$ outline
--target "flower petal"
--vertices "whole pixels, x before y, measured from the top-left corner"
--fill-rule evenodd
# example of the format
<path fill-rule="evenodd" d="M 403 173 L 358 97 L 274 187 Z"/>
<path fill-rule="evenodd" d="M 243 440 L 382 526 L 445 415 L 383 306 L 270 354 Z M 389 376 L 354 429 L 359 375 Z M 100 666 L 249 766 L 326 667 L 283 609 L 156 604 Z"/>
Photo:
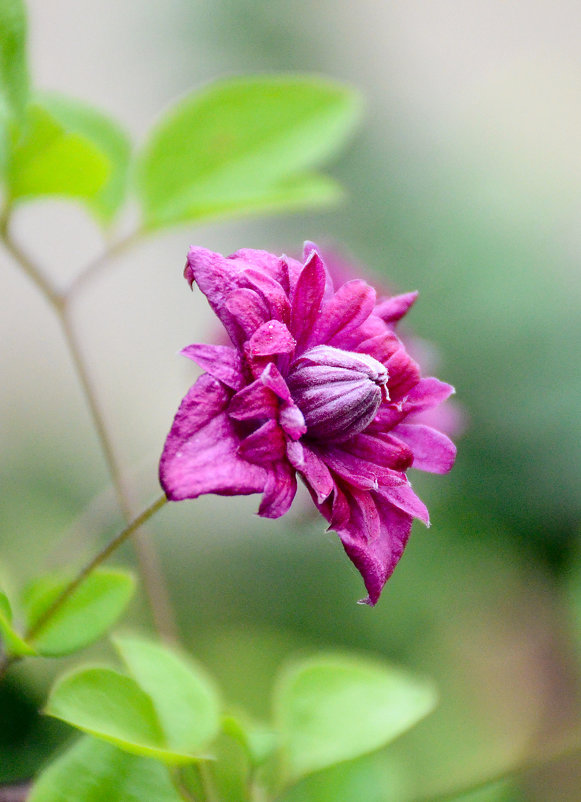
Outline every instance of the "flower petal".
<path fill-rule="evenodd" d="M 297 342 L 297 355 L 303 352 L 311 342 L 311 338 L 321 314 L 321 304 L 323 297 L 327 275 L 324 265 L 317 252 L 313 250 L 310 255 L 298 279 L 292 301 L 290 329 Z"/>
<path fill-rule="evenodd" d="M 261 464 L 274 462 L 283 459 L 286 453 L 286 443 L 283 432 L 278 424 L 275 420 L 269 420 L 254 432 L 242 440 L 239 447 L 238 452 L 242 458 L 254 463 Z"/>
<path fill-rule="evenodd" d="M 289 510 L 297 490 L 297 483 L 294 469 L 286 460 L 281 462 L 273 463 L 269 471 L 266 485 L 258 513 L 261 517 L 274 518 L 281 517 Z"/>
<path fill-rule="evenodd" d="M 160 482 L 169 500 L 175 501 L 210 493 L 225 495 L 244 495 L 263 491 L 267 481 L 267 472 L 261 467 L 241 459 L 237 454 L 241 442 L 226 412 L 231 392 L 215 379 L 204 373 L 189 391 L 180 406 L 165 444 L 160 463 Z"/>
<path fill-rule="evenodd" d="M 364 340 L 354 349 L 358 352 L 365 353 L 373 357 L 383 364 L 391 357 L 402 347 L 402 343 L 394 332 L 390 331 L 386 332 Z"/>
<path fill-rule="evenodd" d="M 444 401 L 455 392 L 454 387 L 433 377 L 428 377 L 421 379 L 409 393 L 405 401 L 404 406 L 406 414 L 415 414 L 433 408 Z"/>
<path fill-rule="evenodd" d="M 408 424 L 404 423 L 398 425 L 393 433 L 410 447 L 414 454 L 413 467 L 428 472 L 441 474 L 446 473 L 452 468 L 456 455 L 456 447 L 448 437 L 437 430 L 423 424 Z"/>
<path fill-rule="evenodd" d="M 254 332 L 245 346 L 245 354 L 251 358 L 257 357 L 270 356 L 285 353 L 290 353 L 294 350 L 296 343 L 287 327 L 282 322 L 272 319 L 266 322 L 261 324 Z"/>
<path fill-rule="evenodd" d="M 381 488 L 377 493 L 396 507 L 409 515 L 419 519 L 429 528 L 430 523 L 428 510 L 424 504 L 414 492 L 410 484 L 403 484 L 397 487 Z"/>
<path fill-rule="evenodd" d="M 229 293 L 225 301 L 226 308 L 240 327 L 247 338 L 252 336 L 259 327 L 268 320 L 270 316 L 269 311 L 264 301 L 258 293 L 248 288 L 238 288 Z"/>
<path fill-rule="evenodd" d="M 230 346 L 218 345 L 193 344 L 181 350 L 180 354 L 194 361 L 208 373 L 234 390 L 239 390 L 243 385 L 242 363 L 238 351 Z"/>
<path fill-rule="evenodd" d="M 288 295 L 288 289 L 285 290 L 280 281 L 265 273 L 255 269 L 247 269 L 244 274 L 252 289 L 257 290 L 267 305 L 270 311 L 270 317 L 288 325 L 290 320 L 290 303 Z M 288 273 L 286 283 L 288 288 Z"/>
<path fill-rule="evenodd" d="M 406 397 L 411 390 L 420 381 L 420 370 L 418 364 L 412 359 L 404 348 L 400 348 L 391 358 L 387 360 L 386 365 L 389 374 L 388 387 L 389 396 L 392 401 L 397 401 Z"/>
<path fill-rule="evenodd" d="M 262 382 L 259 378 L 233 396 L 228 407 L 228 415 L 233 418 L 240 421 L 264 418 L 276 418 L 278 413 L 279 404 L 277 395 Z"/>
<path fill-rule="evenodd" d="M 352 280 L 341 286 L 337 292 L 325 303 L 322 314 L 316 329 L 313 334 L 312 341 L 341 347 L 341 337 L 361 325 L 371 314 L 375 305 L 376 295 L 375 290 L 363 281 L 359 280 Z"/>
<path fill-rule="evenodd" d="M 386 467 L 396 471 L 405 471 L 410 467 L 413 461 L 413 452 L 406 444 L 391 435 L 383 433 L 360 433 L 342 444 L 342 448 L 353 455 L 379 466 Z"/>
<path fill-rule="evenodd" d="M 375 314 L 382 318 L 385 323 L 394 323 L 401 319 L 406 314 L 417 299 L 419 293 L 416 291 L 411 292 L 391 297 L 378 304 L 375 308 Z"/>
<path fill-rule="evenodd" d="M 300 472 L 308 486 L 313 492 L 316 497 L 317 503 L 321 504 L 328 498 L 333 491 L 335 486 L 333 479 L 329 470 L 324 461 L 306 445 L 302 445 L 301 459 L 295 458 L 295 452 L 287 449 L 289 459 L 295 468 Z"/>
<path fill-rule="evenodd" d="M 400 485 L 405 481 L 403 474 L 354 455 L 336 445 L 337 446 L 318 447 L 312 446 L 312 450 L 324 461 L 328 468 L 353 486 L 363 490 L 377 489 L 379 486 L 384 487 Z"/>

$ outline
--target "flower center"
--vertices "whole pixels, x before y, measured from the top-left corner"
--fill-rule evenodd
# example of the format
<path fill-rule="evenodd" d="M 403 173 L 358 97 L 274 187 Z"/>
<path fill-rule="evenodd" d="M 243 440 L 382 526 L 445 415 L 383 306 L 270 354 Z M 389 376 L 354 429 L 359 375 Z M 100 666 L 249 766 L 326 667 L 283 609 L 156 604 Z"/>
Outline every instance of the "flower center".
<path fill-rule="evenodd" d="M 389 399 L 387 388 L 388 372 L 384 365 L 369 355 L 346 351 L 322 344 L 306 351 L 292 366 L 286 380 L 293 399 L 303 414 L 307 428 L 307 436 L 322 440 L 344 440 L 363 431 L 374 418 L 382 401 Z"/>

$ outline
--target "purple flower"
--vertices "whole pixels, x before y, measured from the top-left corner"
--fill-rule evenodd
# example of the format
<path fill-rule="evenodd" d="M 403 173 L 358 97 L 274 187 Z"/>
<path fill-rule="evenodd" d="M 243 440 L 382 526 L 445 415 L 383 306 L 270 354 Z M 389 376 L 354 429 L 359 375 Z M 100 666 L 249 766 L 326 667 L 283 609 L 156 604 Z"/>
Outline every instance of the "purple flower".
<path fill-rule="evenodd" d="M 183 400 L 166 441 L 160 464 L 160 481 L 168 499 L 176 501 L 211 493 L 226 495 L 262 493 L 259 515 L 275 519 L 287 512 L 296 493 L 298 472 L 315 504 L 339 536 L 348 555 L 362 575 L 369 595 L 365 602 L 374 605 L 403 552 L 415 516 L 429 526 L 428 510 L 412 489 L 405 473 L 409 467 L 445 474 L 454 465 L 455 447 L 446 435 L 420 421 L 424 413 L 446 400 L 454 388 L 434 378 L 421 378 L 418 364 L 411 358 L 393 329 L 417 298 L 417 292 L 377 300 L 375 290 L 362 280 L 351 280 L 336 288 L 314 244 L 306 243 L 304 262 L 255 250 L 241 250 L 228 257 L 195 247 L 190 249 L 184 275 L 190 284 L 197 283 L 225 328 L 233 345 L 190 345 L 182 351 L 205 371 Z"/>

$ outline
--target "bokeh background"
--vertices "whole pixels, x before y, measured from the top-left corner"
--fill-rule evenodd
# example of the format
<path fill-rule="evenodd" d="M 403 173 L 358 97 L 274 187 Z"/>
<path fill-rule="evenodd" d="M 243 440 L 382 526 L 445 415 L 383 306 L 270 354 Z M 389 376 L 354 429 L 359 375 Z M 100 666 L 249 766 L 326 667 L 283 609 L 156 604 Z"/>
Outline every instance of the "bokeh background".
<path fill-rule="evenodd" d="M 80 297 L 76 317 L 106 415 L 138 508 L 156 496 L 156 462 L 177 404 L 195 376 L 193 365 L 174 356 L 180 347 L 213 335 L 215 325 L 200 293 L 190 294 L 180 272 L 190 242 L 224 252 L 251 246 L 295 255 L 306 238 L 339 248 L 396 291 L 421 290 L 407 328 L 433 345 L 438 376 L 456 385 L 465 416 L 457 464 L 450 477 L 411 477 L 430 509 L 433 524 L 429 532 L 416 522 L 407 552 L 374 611 L 356 604 L 363 586 L 336 539 L 299 499 L 287 519 L 266 522 L 253 515 L 258 499 L 205 499 L 165 508 L 151 527 L 163 559 L 187 645 L 218 676 L 227 700 L 265 718 L 273 676 L 288 656 L 327 647 L 375 654 L 436 678 L 442 696 L 439 710 L 369 763 L 359 799 L 404 802 L 498 772 L 548 747 L 580 723 L 581 567 L 580 533 L 581 259 L 581 6 L 571 0 L 433 0 L 358 0 L 269 0 L 165 0 L 30 0 L 30 56 L 37 84 L 91 101 L 120 120 L 138 143 L 161 110 L 184 91 L 224 74 L 279 70 L 323 73 L 357 86 L 366 98 L 366 116 L 357 136 L 329 170 L 347 188 L 347 202 L 333 211 L 175 229 L 118 258 Z M 55 320 L 34 287 L 1 255 L 0 329 L 1 573 L 8 589 L 48 568 L 92 552 L 119 521 L 98 443 Z M 0 781 L 29 775 L 68 732 L 34 714 L 57 666 L 29 660 L 0 694 Z M 79 207 L 48 201 L 21 208 L 13 227 L 21 244 L 63 284 L 103 248 L 100 232 Z M 577 802 L 581 796 L 579 755 L 529 773 L 478 800 Z M 147 616 L 137 601 L 128 619 L 146 628 Z M 103 645 L 88 656 L 107 655 Z"/>

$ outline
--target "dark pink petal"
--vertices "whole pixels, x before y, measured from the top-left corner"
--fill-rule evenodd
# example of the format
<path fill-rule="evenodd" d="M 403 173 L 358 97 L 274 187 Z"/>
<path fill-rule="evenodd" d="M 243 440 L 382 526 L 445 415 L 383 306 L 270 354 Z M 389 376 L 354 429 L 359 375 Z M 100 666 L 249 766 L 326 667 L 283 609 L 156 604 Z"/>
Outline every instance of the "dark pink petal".
<path fill-rule="evenodd" d="M 222 495 L 244 495 L 263 491 L 267 481 L 267 474 L 264 468 L 245 461 L 238 456 L 240 441 L 225 410 L 231 394 L 220 382 L 204 373 L 189 391 L 180 406 L 165 444 L 160 463 L 160 482 L 168 498 L 173 501 L 197 497 L 206 493 L 214 493 Z"/>
<path fill-rule="evenodd" d="M 277 396 L 273 391 L 266 387 L 259 378 L 251 384 L 247 386 L 237 393 L 232 399 L 228 407 L 228 415 L 233 418 L 240 421 L 261 418 L 277 418 L 279 405 Z"/>
<path fill-rule="evenodd" d="M 426 526 L 430 525 L 428 510 L 424 504 L 414 492 L 410 484 L 403 484 L 397 487 L 381 488 L 378 492 L 379 495 L 399 509 L 411 516 L 420 519 Z"/>
<path fill-rule="evenodd" d="M 358 352 L 365 353 L 373 357 L 383 364 L 384 364 L 402 347 L 402 343 L 394 332 L 390 331 L 386 332 L 364 340 L 358 344 L 355 350 Z"/>
<path fill-rule="evenodd" d="M 234 290 L 228 294 L 225 301 L 225 305 L 227 310 L 235 321 L 240 327 L 248 339 L 260 326 L 268 320 L 270 316 L 269 311 L 264 301 L 258 293 L 253 290 L 246 288 L 240 288 Z"/>
<path fill-rule="evenodd" d="M 375 540 L 380 536 L 381 526 L 380 518 L 373 494 L 350 486 L 347 491 L 344 487 L 345 495 L 349 504 L 350 511 L 349 528 L 352 531 L 356 531 L 361 537 L 371 541 Z"/>
<path fill-rule="evenodd" d="M 283 432 L 275 420 L 269 420 L 257 430 L 241 441 L 238 452 L 241 457 L 251 462 L 261 464 L 278 461 L 284 458 L 286 453 L 286 443 Z"/>
<path fill-rule="evenodd" d="M 256 269 L 273 278 L 281 284 L 286 291 L 290 290 L 290 287 L 285 287 L 285 280 L 288 281 L 289 273 L 289 268 L 298 275 L 303 266 L 297 260 L 286 257 L 278 257 L 270 253 L 263 250 L 249 249 L 240 249 L 227 258 L 240 269 Z"/>
<path fill-rule="evenodd" d="M 383 433 L 387 433 L 401 421 L 405 418 L 406 413 L 403 410 L 401 404 L 383 404 L 379 409 L 374 419 L 365 432 L 374 434 Z"/>
<path fill-rule="evenodd" d="M 289 404 L 282 407 L 279 414 L 279 421 L 280 425 L 287 435 L 294 440 L 300 439 L 307 431 L 307 427 L 302 413 L 296 405 Z"/>
<path fill-rule="evenodd" d="M 291 505 L 297 490 L 297 484 L 295 472 L 291 465 L 285 461 L 273 463 L 270 468 L 266 485 L 258 514 L 263 517 L 272 518 L 278 518 L 285 514 Z"/>
<path fill-rule="evenodd" d="M 396 471 L 405 471 L 410 467 L 413 461 L 413 453 L 409 447 L 396 438 L 384 433 L 379 434 L 361 433 L 342 444 L 342 448 L 355 456 L 377 465 L 389 468 Z"/>
<path fill-rule="evenodd" d="M 335 486 L 330 472 L 325 463 L 321 458 L 305 445 L 302 445 L 301 459 L 297 459 L 291 451 L 287 450 L 289 459 L 295 468 L 300 472 L 308 486 L 313 491 L 319 505 L 326 500 L 334 489 Z"/>
<path fill-rule="evenodd" d="M 408 311 L 415 302 L 418 296 L 418 291 L 411 292 L 391 297 L 375 306 L 375 314 L 382 318 L 385 323 L 394 323 L 401 319 Z"/>
<path fill-rule="evenodd" d="M 277 368 L 273 363 L 269 363 L 265 368 L 261 375 L 260 380 L 264 386 L 268 388 L 279 397 L 278 398 L 287 403 L 291 404 L 293 403 L 291 395 L 285 380 L 282 376 Z"/>
<path fill-rule="evenodd" d="M 409 393 L 405 401 L 404 407 L 406 414 L 415 414 L 434 407 L 446 400 L 449 396 L 455 392 L 452 386 L 432 377 L 429 377 L 421 379 Z"/>
<path fill-rule="evenodd" d="M 397 426 L 394 434 L 411 448 L 414 454 L 413 467 L 428 472 L 441 474 L 446 473 L 452 468 L 456 455 L 456 447 L 446 435 L 428 426 L 421 424 L 408 424 L 402 423 Z"/>
<path fill-rule="evenodd" d="M 277 320 L 269 320 L 258 327 L 245 345 L 245 353 L 249 358 L 268 356 L 285 353 L 292 353 L 296 344 L 294 339 L 285 325 Z"/>
<path fill-rule="evenodd" d="M 279 281 L 267 274 L 254 269 L 247 269 L 244 274 L 251 287 L 259 293 L 270 310 L 270 317 L 288 325 L 290 320 L 290 303 L 288 295 L 288 288 L 286 291 Z"/>
<path fill-rule="evenodd" d="M 372 540 L 368 540 L 357 530 L 342 531 L 338 533 L 347 554 L 361 574 L 369 596 L 363 601 L 371 606 L 375 605 L 387 580 L 393 572 L 402 554 L 410 534 L 413 518 L 377 495 L 375 499 L 381 523 L 380 535 Z"/>
<path fill-rule="evenodd" d="M 309 345 L 313 332 L 321 314 L 323 296 L 327 274 L 323 263 L 316 251 L 312 251 L 297 281 L 292 301 L 290 329 L 297 342 L 297 356 Z"/>
<path fill-rule="evenodd" d="M 335 338 L 342 337 L 362 324 L 369 316 L 373 310 L 376 297 L 375 290 L 363 281 L 355 280 L 346 283 L 325 303 L 322 314 L 311 341 L 331 345 L 335 345 Z"/>
<path fill-rule="evenodd" d="M 231 346 L 217 345 L 193 344 L 183 349 L 179 353 L 194 361 L 208 373 L 234 390 L 239 390 L 243 385 L 242 363 L 238 352 Z"/>
<path fill-rule="evenodd" d="M 404 348 L 401 348 L 387 361 L 386 366 L 389 374 L 388 387 L 389 396 L 392 401 L 398 401 L 406 397 L 411 390 L 420 381 L 420 370 L 418 365 L 409 355 Z"/>
<path fill-rule="evenodd" d="M 331 446 L 327 445 L 323 448 L 312 446 L 313 451 L 324 461 L 329 469 L 354 486 L 364 490 L 376 489 L 380 486 L 382 487 L 400 485 L 405 481 L 404 474 L 374 463 L 356 456 L 338 446 Z"/>

